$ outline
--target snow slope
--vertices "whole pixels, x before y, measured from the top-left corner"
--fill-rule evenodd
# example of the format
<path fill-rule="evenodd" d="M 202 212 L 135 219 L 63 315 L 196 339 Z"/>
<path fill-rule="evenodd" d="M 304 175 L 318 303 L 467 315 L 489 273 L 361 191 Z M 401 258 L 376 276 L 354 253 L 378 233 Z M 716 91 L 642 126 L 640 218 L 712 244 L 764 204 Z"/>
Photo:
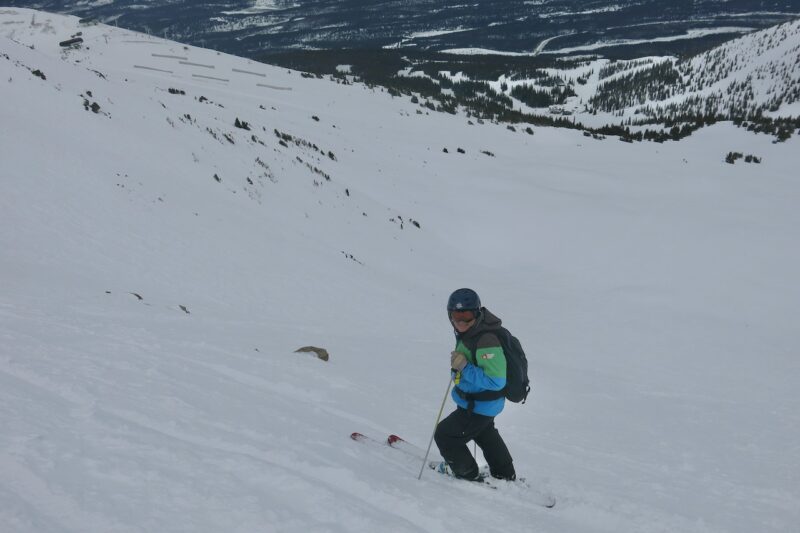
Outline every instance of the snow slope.
<path fill-rule="evenodd" d="M 780 144 L 722 123 L 678 143 L 633 145 L 585 138 L 577 131 L 537 128 L 534 136 L 493 124 L 469 126 L 466 116 L 418 113 L 419 106 L 360 85 L 346 85 L 105 26 L 79 27 L 76 18 L 0 7 L 0 456 L 0 521 L 2 532 L 219 531 L 256 532 L 491 531 L 788 532 L 800 521 L 798 310 L 798 138 Z M 427 474 L 416 480 L 419 464 L 396 452 L 365 447 L 347 438 L 353 430 L 379 436 L 393 431 L 424 447 L 445 390 L 452 342 L 443 306 L 450 291 L 471 285 L 524 343 L 530 358 L 534 392 L 526 406 L 509 405 L 497 420 L 522 476 L 560 499 L 553 511 L 531 505 L 531 492 L 513 485 L 494 490 Z M 731 150 L 762 157 L 761 165 L 722 162 Z M 330 350 L 328 363 L 293 350 L 312 343 Z M 65 51 L 57 44 L 81 31 L 84 47 Z"/>
<path fill-rule="evenodd" d="M 615 60 L 587 57 L 585 61 L 565 68 L 539 69 L 540 73 L 548 75 L 545 80 L 504 75 L 489 83 L 496 92 L 512 97 L 515 109 L 538 115 L 560 114 L 566 110 L 579 123 L 589 127 L 625 124 L 656 124 L 698 116 L 749 117 L 761 115 L 776 118 L 796 118 L 800 104 L 800 18 L 738 37 L 696 56 L 681 59 L 674 57 L 642 57 L 630 60 Z M 543 108 L 532 108 L 511 96 L 511 90 L 519 86 L 529 86 L 540 91 L 552 91 L 554 78 L 575 93 L 561 105 Z M 577 47 L 573 52 L 586 49 Z M 562 54 L 570 50 L 557 50 Z"/>

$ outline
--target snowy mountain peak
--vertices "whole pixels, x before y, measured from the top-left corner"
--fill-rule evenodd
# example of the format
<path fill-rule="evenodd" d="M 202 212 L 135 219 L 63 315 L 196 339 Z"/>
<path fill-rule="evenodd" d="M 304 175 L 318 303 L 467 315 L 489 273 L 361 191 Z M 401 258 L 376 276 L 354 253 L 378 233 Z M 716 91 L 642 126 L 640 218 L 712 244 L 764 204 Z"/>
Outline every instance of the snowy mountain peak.
<path fill-rule="evenodd" d="M 639 124 L 690 121 L 702 116 L 703 120 L 735 119 L 755 120 L 762 116 L 790 118 L 800 116 L 800 19 L 740 37 L 690 59 L 660 58 L 612 62 L 602 61 L 596 84 L 590 86 L 571 102 L 572 107 L 584 105 L 586 114 L 601 112 Z M 585 119 L 583 113 L 577 113 L 578 120 Z"/>
<path fill-rule="evenodd" d="M 726 110 L 744 115 L 767 111 L 780 115 L 800 115 L 800 108 L 797 104 L 800 99 L 800 19 L 738 38 L 681 64 L 679 68 L 690 93 L 700 93 L 707 90 L 718 95 L 726 95 L 727 102 L 720 102 L 720 111 Z"/>

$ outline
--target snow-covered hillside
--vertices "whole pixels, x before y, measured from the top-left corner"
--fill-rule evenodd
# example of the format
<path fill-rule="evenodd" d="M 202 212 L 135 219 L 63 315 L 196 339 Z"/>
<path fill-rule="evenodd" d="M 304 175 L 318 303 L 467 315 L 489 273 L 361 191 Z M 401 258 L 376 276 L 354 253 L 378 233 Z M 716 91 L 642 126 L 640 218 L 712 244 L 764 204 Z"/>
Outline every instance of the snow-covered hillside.
<path fill-rule="evenodd" d="M 77 18 L 0 7 L 0 429 L 0 531 L 7 532 L 209 531 L 266 532 L 480 531 L 595 532 L 789 532 L 800 522 L 800 408 L 797 321 L 800 305 L 798 138 L 782 143 L 721 123 L 679 142 L 633 144 L 588 138 L 573 130 L 534 128 L 534 136 L 491 123 L 471 125 L 466 116 L 424 112 L 407 100 L 356 84 L 339 83 L 102 25 L 81 27 Z M 419 463 L 393 450 L 367 447 L 348 438 L 353 430 L 380 437 L 392 432 L 425 447 L 447 384 L 452 337 L 443 308 L 449 292 L 469 285 L 522 341 L 530 358 L 533 392 L 527 405 L 509 405 L 496 421 L 531 489 L 512 484 L 496 490 L 427 473 L 418 481 Z M 537 490 L 551 491 L 559 500 L 552 511 L 531 504 Z M 330 351 L 328 363 L 294 350 L 310 344 Z M 759 157 L 761 164 L 723 161 L 730 150 Z M 62 49 L 58 42 L 79 37 L 81 48 Z"/>
<path fill-rule="evenodd" d="M 751 117 L 761 115 L 776 117 L 800 117 L 800 19 L 739 37 L 698 56 L 682 60 L 670 57 L 643 58 L 625 61 L 593 60 L 567 70 L 547 69 L 547 74 L 569 86 L 575 94 L 560 109 L 574 114 L 577 121 L 589 125 L 662 122 L 666 119 L 715 116 L 732 117 Z M 529 84 L 542 90 L 534 81 L 500 79 L 495 87 L 505 84 L 510 89 L 517 85 Z"/>
<path fill-rule="evenodd" d="M 777 116 L 800 116 L 800 19 L 735 39 L 701 55 L 672 64 L 676 77 L 676 83 L 659 88 L 658 76 L 629 92 L 633 99 L 623 107 L 631 107 L 633 114 L 651 117 L 715 114 L 737 116 L 754 116 L 762 113 Z M 613 83 L 625 78 L 626 71 L 622 68 L 622 73 L 615 72 Z M 601 86 L 610 82 L 609 78 L 602 78 L 600 93 L 608 90 Z M 635 77 L 624 82 L 636 86 Z M 639 70 L 639 76 L 648 71 Z"/>
<path fill-rule="evenodd" d="M 719 95 L 718 112 L 747 109 L 749 113 L 754 114 L 765 106 L 769 112 L 785 116 L 800 116 L 800 108 L 797 104 L 800 100 L 800 19 L 741 37 L 686 62 L 686 66 L 680 69 L 684 80 L 688 83 L 690 94 L 707 92 Z"/>

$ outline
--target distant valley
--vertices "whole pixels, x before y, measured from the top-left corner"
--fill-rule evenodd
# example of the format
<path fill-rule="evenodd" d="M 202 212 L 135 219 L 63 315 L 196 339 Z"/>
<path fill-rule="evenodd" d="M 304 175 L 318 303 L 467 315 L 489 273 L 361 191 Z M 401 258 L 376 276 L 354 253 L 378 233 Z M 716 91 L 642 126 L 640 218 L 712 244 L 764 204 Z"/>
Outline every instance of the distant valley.
<path fill-rule="evenodd" d="M 447 0 L 364 1 L 360 0 L 225 0 L 214 2 L 196 2 L 185 0 L 143 0 L 135 3 L 119 0 L 88 2 L 81 0 L 56 0 L 34 1 L 6 0 L 9 5 L 95 18 L 99 21 L 252 58 L 269 51 L 357 48 L 361 49 L 392 48 L 423 51 L 472 50 L 517 54 L 564 54 L 584 51 L 601 52 L 607 57 L 630 57 L 676 54 L 713 46 L 741 33 L 774 25 L 800 15 L 800 0 L 684 0 L 665 2 L 657 0 L 492 0 L 470 3 Z"/>

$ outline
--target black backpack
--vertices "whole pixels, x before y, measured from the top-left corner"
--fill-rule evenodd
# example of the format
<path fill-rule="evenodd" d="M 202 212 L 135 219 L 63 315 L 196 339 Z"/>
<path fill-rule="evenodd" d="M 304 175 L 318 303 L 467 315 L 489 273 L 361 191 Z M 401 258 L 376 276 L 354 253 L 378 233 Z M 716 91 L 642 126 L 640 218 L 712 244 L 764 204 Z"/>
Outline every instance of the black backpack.
<path fill-rule="evenodd" d="M 528 377 L 528 365 L 526 356 L 519 340 L 503 327 L 490 330 L 486 333 L 494 333 L 499 340 L 507 361 L 507 379 L 506 386 L 500 391 L 487 391 L 471 394 L 463 392 L 456 388 L 456 392 L 462 397 L 469 401 L 484 401 L 504 397 L 513 403 L 525 403 L 530 390 L 530 383 Z M 467 346 L 475 357 L 477 351 L 477 338 L 474 342 L 475 346 Z"/>

